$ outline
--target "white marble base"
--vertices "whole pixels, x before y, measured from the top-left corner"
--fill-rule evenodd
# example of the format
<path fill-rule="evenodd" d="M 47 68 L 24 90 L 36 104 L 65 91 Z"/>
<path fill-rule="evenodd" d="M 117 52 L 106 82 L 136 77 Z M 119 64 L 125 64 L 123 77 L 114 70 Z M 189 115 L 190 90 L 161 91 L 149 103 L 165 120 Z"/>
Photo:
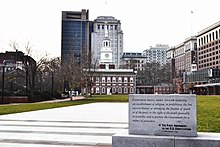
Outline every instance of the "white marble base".
<path fill-rule="evenodd" d="M 137 135 L 132 135 L 128 134 L 128 130 L 126 130 L 112 136 L 112 146 L 115 147 L 220 147 L 220 133 L 202 133 L 198 132 L 198 136 L 196 137 L 184 137 L 164 136 L 157 136 Z"/>

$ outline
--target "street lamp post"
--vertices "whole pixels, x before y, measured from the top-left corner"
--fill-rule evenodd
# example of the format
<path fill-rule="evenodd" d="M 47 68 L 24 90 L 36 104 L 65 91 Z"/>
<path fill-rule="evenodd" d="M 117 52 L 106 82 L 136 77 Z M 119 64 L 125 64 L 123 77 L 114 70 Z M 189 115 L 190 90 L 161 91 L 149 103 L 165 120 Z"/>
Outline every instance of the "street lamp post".
<path fill-rule="evenodd" d="M 25 91 L 27 96 L 28 94 L 28 67 L 26 67 L 26 82 L 25 80 L 26 84 L 26 88 Z"/>
<path fill-rule="evenodd" d="M 29 86 L 28 82 L 29 84 L 29 62 L 26 62 L 25 68 L 26 72 L 25 70 L 26 77 L 25 75 L 26 80 L 25 78 L 26 86 L 26 87 L 25 91 L 27 96 L 28 96 L 29 92 L 28 93 Z"/>
<path fill-rule="evenodd" d="M 5 66 L 2 66 L 2 100 L 1 102 L 3 105 L 4 101 L 4 78 L 5 70 Z"/>
<path fill-rule="evenodd" d="M 51 82 L 52 86 L 51 89 L 52 95 L 52 99 L 53 97 L 54 85 L 54 75 L 52 71 L 52 80 L 51 78 L 52 82 L 51 80 L 52 84 Z"/>
<path fill-rule="evenodd" d="M 137 84 L 137 70 L 135 70 L 133 71 L 135 75 L 134 82 L 134 94 L 138 93 L 137 92 L 136 90 L 137 90 L 136 88 Z"/>

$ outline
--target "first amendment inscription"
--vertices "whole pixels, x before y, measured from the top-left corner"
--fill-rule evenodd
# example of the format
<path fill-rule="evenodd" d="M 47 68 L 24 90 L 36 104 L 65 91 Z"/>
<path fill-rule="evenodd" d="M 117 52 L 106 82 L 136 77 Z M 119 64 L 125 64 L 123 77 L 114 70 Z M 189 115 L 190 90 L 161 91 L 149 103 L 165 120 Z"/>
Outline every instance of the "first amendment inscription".
<path fill-rule="evenodd" d="M 181 136 L 197 136 L 196 123 L 196 95 L 150 95 L 134 94 L 130 94 L 129 97 L 129 133 L 132 134 L 160 135 Z"/>

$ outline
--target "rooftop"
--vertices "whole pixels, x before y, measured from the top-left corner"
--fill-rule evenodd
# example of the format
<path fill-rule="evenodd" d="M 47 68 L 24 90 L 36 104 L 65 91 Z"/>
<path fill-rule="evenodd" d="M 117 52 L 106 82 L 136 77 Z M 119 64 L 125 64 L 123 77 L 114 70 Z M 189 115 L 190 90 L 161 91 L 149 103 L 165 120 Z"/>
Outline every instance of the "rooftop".
<path fill-rule="evenodd" d="M 198 32 L 197 36 L 199 36 L 207 32 L 220 26 L 220 21 L 217 22 L 212 25 L 211 25 L 204 29 Z"/>
<path fill-rule="evenodd" d="M 124 52 L 123 54 L 123 58 L 140 58 L 145 57 L 141 54 L 143 53 L 131 52 Z"/>
<path fill-rule="evenodd" d="M 100 22 L 107 22 L 105 21 L 110 22 L 117 22 L 115 23 L 119 22 L 120 22 L 120 21 L 116 19 L 112 16 L 99 16 L 93 21 Z"/>

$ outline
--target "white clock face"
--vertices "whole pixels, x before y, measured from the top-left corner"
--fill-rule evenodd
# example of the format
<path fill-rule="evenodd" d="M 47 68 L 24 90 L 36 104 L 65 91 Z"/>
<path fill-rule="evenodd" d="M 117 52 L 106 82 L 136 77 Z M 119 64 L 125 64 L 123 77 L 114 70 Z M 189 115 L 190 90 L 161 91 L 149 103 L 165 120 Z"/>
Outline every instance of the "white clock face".
<path fill-rule="evenodd" d="M 108 58 L 109 56 L 109 54 L 105 54 L 105 57 Z"/>

